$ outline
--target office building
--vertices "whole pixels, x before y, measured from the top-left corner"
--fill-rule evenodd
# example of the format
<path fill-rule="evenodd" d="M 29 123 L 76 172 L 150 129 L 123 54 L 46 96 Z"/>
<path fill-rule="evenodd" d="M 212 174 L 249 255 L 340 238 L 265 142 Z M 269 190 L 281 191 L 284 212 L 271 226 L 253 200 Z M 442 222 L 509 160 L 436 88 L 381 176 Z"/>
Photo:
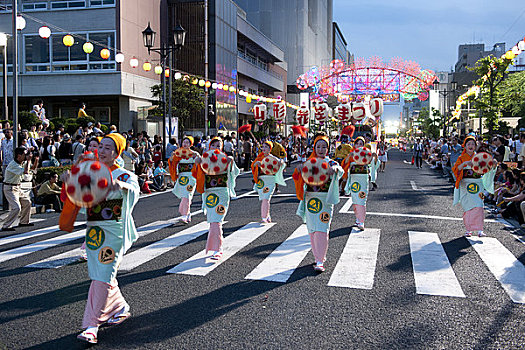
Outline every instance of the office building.
<path fill-rule="evenodd" d="M 455 65 L 455 72 L 469 72 L 468 68 L 474 67 L 476 62 L 480 59 L 487 56 L 492 55 L 498 57 L 505 53 L 505 43 L 495 43 L 491 51 L 485 51 L 485 44 L 467 44 L 459 45 L 458 50 L 458 60 Z"/>
<path fill-rule="evenodd" d="M 43 99 L 48 119 L 76 117 L 80 102 L 87 103 L 87 113 L 103 123 L 117 125 L 120 130 L 127 130 L 136 126 L 137 112 L 141 106 L 151 106 L 153 102 L 151 86 L 159 83 L 159 78 L 151 71 L 147 72 L 142 69 L 142 64 L 148 60 L 153 62 L 158 56 L 150 56 L 143 44 L 142 33 L 150 21 L 152 28 L 160 28 L 160 0 L 20 0 L 19 10 L 26 21 L 26 27 L 19 32 L 19 110 L 31 110 L 32 105 L 39 99 Z M 0 31 L 11 34 L 12 28 L 11 0 L 0 0 Z M 39 36 L 39 28 L 45 25 L 51 29 L 51 36 L 45 39 Z M 63 42 L 63 36 L 70 34 L 75 38 L 72 46 L 66 47 Z M 86 40 L 94 44 L 93 52 L 89 55 L 82 49 Z M 110 48 L 110 55 L 108 59 L 103 59 L 100 54 L 102 48 Z M 115 55 L 120 52 L 125 55 L 125 61 L 120 64 L 116 62 Z M 139 64 L 135 69 L 129 65 L 132 57 L 138 58 Z M 8 96 L 12 96 L 12 82 L 9 74 Z M 11 65 L 12 39 L 8 47 L 9 63 Z M 152 132 L 158 132 L 158 128 L 153 128 Z M 12 71 L 12 65 L 7 66 Z"/>

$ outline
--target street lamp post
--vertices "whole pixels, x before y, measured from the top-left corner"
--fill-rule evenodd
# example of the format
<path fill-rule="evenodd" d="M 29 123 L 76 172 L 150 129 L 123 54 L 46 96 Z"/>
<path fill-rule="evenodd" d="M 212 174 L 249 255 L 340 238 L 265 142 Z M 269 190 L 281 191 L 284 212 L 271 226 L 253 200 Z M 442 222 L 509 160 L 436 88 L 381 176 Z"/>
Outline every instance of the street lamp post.
<path fill-rule="evenodd" d="M 4 97 L 3 116 L 5 120 L 8 120 L 8 111 L 7 82 L 7 34 L 3 33 L 0 33 L 0 47 L 2 48 L 3 64 L 3 93 Z"/>
<path fill-rule="evenodd" d="M 148 54 L 152 51 L 158 53 L 161 59 L 161 63 L 163 67 L 162 89 L 163 99 L 163 132 L 164 154 L 165 156 L 166 134 L 166 116 L 169 114 L 168 122 L 169 132 L 169 136 L 171 136 L 172 128 L 171 122 L 172 110 L 172 93 L 171 89 L 173 76 L 171 60 L 172 56 L 172 51 L 180 49 L 184 46 L 186 31 L 178 24 L 173 30 L 173 44 L 170 42 L 158 48 L 153 47 L 155 42 L 156 32 L 152 30 L 149 22 L 147 28 L 142 32 L 143 36 L 144 45 L 148 50 Z M 165 82 L 166 74 L 166 60 L 169 60 L 168 64 L 169 68 L 168 73 L 169 83 L 170 89 L 168 98 L 169 100 L 169 113 L 166 110 L 166 86 Z"/>
<path fill-rule="evenodd" d="M 457 88 L 457 82 L 454 81 L 450 83 L 451 85 L 451 90 L 446 89 L 442 91 L 438 89 L 440 84 L 439 81 L 435 80 L 433 84 L 434 90 L 438 92 L 439 94 L 443 96 L 444 100 L 444 105 L 445 105 L 443 109 L 444 112 L 442 116 L 444 118 L 443 123 L 443 135 L 445 138 L 446 134 L 447 124 L 447 120 L 445 119 L 448 115 L 448 101 L 447 97 L 450 93 L 454 94 Z"/>

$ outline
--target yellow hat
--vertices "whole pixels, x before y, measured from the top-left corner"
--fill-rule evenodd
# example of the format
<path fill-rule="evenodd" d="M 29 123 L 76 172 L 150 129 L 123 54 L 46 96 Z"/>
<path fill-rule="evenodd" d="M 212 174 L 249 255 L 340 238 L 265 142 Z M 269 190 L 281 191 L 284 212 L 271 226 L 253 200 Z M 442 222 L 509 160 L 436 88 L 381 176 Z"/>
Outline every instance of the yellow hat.
<path fill-rule="evenodd" d="M 116 148 L 116 152 L 118 153 L 119 157 L 125 149 L 126 145 L 126 140 L 121 134 L 117 133 L 112 133 L 105 136 L 104 137 L 104 138 L 108 138 L 112 140 L 115 144 Z"/>

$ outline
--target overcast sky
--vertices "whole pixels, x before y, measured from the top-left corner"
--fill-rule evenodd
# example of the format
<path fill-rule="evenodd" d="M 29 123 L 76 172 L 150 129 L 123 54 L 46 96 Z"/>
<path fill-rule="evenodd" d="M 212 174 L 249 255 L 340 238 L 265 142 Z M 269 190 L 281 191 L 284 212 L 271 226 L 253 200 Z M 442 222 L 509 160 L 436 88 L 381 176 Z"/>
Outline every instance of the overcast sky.
<path fill-rule="evenodd" d="M 417 62 L 425 69 L 448 71 L 456 64 L 458 45 L 468 43 L 484 43 L 486 49 L 490 49 L 495 42 L 507 42 L 507 50 L 525 35 L 525 0 L 501 0 L 497 1 L 477 0 L 446 0 L 424 1 L 402 0 L 369 0 L 365 1 L 351 0 L 334 0 L 334 18 L 343 32 L 350 52 L 360 57 L 380 56 L 387 60 L 396 56 Z"/>

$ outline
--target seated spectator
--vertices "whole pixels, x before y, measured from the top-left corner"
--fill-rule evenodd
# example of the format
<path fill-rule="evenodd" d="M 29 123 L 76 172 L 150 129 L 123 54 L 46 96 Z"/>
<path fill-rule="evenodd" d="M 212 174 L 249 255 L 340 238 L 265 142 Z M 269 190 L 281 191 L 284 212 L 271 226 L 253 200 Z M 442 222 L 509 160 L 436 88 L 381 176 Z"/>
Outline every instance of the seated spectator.
<path fill-rule="evenodd" d="M 148 179 L 148 176 L 146 170 L 146 166 L 145 162 L 141 161 L 137 165 L 135 169 L 135 174 L 137 175 L 140 189 L 142 193 L 148 194 L 152 193 L 149 186 L 152 184 L 152 181 Z"/>
<path fill-rule="evenodd" d="M 154 171 L 153 165 L 154 167 L 154 163 L 152 160 L 148 160 L 146 168 L 145 171 L 147 175 L 147 180 L 152 182 L 149 185 L 150 189 L 152 189 L 157 192 L 163 191 L 164 189 L 155 182 Z"/>
<path fill-rule="evenodd" d="M 503 201 L 507 203 L 507 205 L 501 212 L 501 216 L 504 218 L 512 218 L 517 220 L 520 225 L 524 225 L 525 221 L 522 208 L 525 210 L 525 205 L 521 205 L 525 199 L 525 172 L 520 173 L 520 192 L 516 196 L 504 198 Z"/>
<path fill-rule="evenodd" d="M 163 191 L 167 188 L 165 181 L 167 177 L 168 171 L 164 168 L 164 164 L 162 160 L 155 163 L 155 169 L 153 173 L 153 181 L 154 185 Z"/>
<path fill-rule="evenodd" d="M 36 204 L 45 205 L 52 204 L 55 212 L 61 212 L 62 208 L 62 203 L 60 199 L 61 188 L 57 184 L 58 178 L 58 174 L 53 171 L 50 175 L 49 180 L 43 183 L 38 190 L 37 195 L 35 200 Z"/>

